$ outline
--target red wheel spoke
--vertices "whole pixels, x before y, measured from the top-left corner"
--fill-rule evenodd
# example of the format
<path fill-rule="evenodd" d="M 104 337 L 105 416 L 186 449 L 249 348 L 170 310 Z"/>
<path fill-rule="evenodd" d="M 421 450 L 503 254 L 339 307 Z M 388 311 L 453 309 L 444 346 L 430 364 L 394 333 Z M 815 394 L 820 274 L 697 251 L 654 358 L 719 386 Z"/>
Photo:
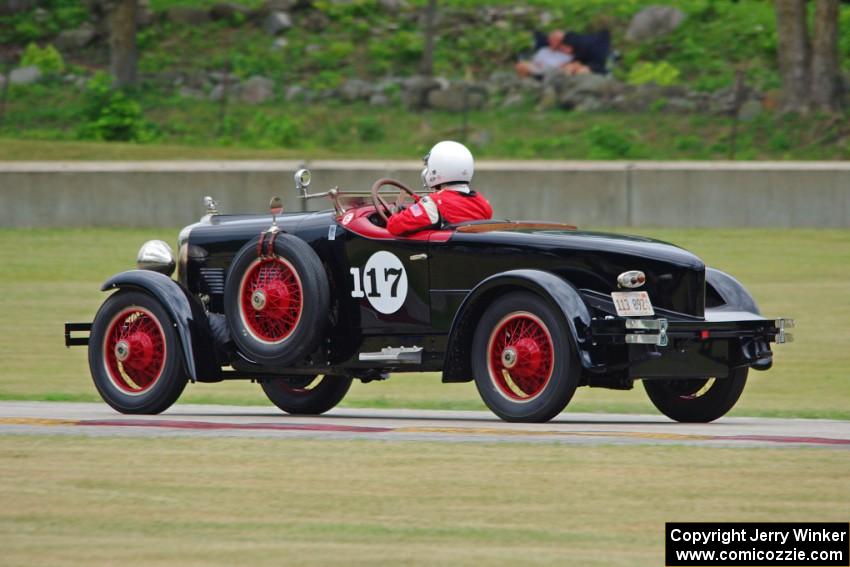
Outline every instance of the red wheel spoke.
<path fill-rule="evenodd" d="M 103 349 L 104 361 L 108 376 L 115 386 L 128 393 L 138 394 L 149 390 L 161 377 L 165 364 L 166 351 L 165 336 L 160 324 L 152 313 L 141 307 L 130 307 L 119 313 L 112 321 L 105 334 Z M 122 360 L 118 355 L 116 350 L 120 342 L 122 346 Z"/>
<path fill-rule="evenodd" d="M 550 333 L 541 319 L 529 313 L 518 312 L 509 315 L 500 322 L 491 334 L 488 350 L 488 354 L 491 377 L 502 393 L 508 398 L 521 401 L 532 399 L 541 393 L 551 378 L 554 368 L 554 349 Z"/>
<path fill-rule="evenodd" d="M 279 257 L 259 259 L 247 269 L 242 281 L 240 296 L 240 310 L 247 329 L 258 341 L 269 343 L 278 343 L 284 341 L 293 333 L 299 322 L 303 304 L 300 280 L 293 266 L 287 261 Z M 254 303 L 255 297 L 259 303 Z"/>

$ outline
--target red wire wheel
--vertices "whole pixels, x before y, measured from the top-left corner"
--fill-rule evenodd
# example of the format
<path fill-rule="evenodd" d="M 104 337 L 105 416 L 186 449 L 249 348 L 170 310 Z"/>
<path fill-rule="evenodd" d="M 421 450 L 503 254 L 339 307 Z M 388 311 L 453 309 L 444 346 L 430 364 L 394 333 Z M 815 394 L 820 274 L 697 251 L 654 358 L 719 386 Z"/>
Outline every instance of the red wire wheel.
<path fill-rule="evenodd" d="M 160 321 L 148 310 L 138 306 L 132 306 L 119 312 L 109 323 L 103 341 L 103 359 L 108 379 L 125 394 L 138 395 L 149 391 L 162 377 L 167 354 L 165 336 Z"/>
<path fill-rule="evenodd" d="M 490 336 L 487 349 L 489 371 L 490 377 L 502 395 L 513 401 L 526 402 L 537 398 L 545 389 L 552 377 L 555 362 L 553 341 L 550 332 L 540 318 L 528 312 L 515 312 L 509 314 L 499 321 Z"/>
<path fill-rule="evenodd" d="M 303 291 L 301 281 L 291 262 L 276 256 L 271 258 L 258 258 L 246 270 L 239 287 L 239 306 L 240 314 L 246 329 L 257 341 L 268 344 L 279 344 L 287 340 L 298 326 L 303 311 Z"/>

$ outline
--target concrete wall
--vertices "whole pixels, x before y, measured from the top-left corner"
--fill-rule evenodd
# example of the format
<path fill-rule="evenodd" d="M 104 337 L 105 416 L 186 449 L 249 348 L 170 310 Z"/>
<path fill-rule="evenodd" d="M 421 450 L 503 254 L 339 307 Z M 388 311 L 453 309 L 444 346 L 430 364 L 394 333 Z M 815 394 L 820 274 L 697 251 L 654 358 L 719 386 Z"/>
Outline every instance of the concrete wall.
<path fill-rule="evenodd" d="M 581 226 L 764 227 L 850 227 L 850 163 L 836 162 L 633 162 L 500 162 L 478 162 L 474 185 L 488 196 L 498 217 L 570 222 Z M 195 221 L 203 212 L 200 199 L 207 194 L 217 198 L 222 212 L 266 212 L 269 197 L 280 194 L 288 211 L 328 208 L 329 202 L 322 200 L 306 203 L 296 198 L 291 174 L 304 164 L 313 170 L 313 190 L 318 191 L 337 185 L 342 189 L 367 190 L 377 177 L 396 177 L 417 189 L 421 162 L 415 161 L 323 161 L 304 163 L 295 161 L 153 162 L 0 162 L 0 227 L 49 226 L 181 226 Z"/>

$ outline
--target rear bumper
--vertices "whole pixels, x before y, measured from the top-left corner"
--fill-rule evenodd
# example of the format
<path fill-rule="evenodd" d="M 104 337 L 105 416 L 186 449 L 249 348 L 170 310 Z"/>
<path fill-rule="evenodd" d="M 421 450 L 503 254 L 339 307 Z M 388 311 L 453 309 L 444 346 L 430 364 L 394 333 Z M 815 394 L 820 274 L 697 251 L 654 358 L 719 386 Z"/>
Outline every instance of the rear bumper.
<path fill-rule="evenodd" d="M 89 336 L 75 336 L 74 333 L 90 333 L 92 325 L 92 323 L 74 323 L 66 322 L 64 326 L 65 347 L 76 346 L 85 346 L 89 344 Z"/>
<path fill-rule="evenodd" d="M 752 313 L 719 312 L 707 314 L 705 320 L 683 320 L 663 318 L 645 318 L 633 319 L 608 316 L 592 320 L 587 343 L 593 359 L 602 363 L 589 370 L 598 374 L 615 375 L 627 379 L 725 377 L 732 368 L 748 367 L 758 370 L 768 370 L 773 364 L 773 354 L 770 344 L 790 342 L 794 337 L 787 331 L 795 325 L 792 319 L 765 319 Z"/>
<path fill-rule="evenodd" d="M 730 319 L 726 317 L 708 318 L 700 321 L 671 320 L 664 318 L 627 318 L 608 317 L 601 319 L 594 319 L 591 324 L 591 334 L 594 340 L 616 344 L 654 345 L 665 348 L 674 340 L 701 341 L 724 339 L 758 339 L 779 344 L 793 341 L 793 335 L 787 331 L 794 327 L 794 320 L 784 318 L 772 319 L 754 318 L 739 320 Z"/>

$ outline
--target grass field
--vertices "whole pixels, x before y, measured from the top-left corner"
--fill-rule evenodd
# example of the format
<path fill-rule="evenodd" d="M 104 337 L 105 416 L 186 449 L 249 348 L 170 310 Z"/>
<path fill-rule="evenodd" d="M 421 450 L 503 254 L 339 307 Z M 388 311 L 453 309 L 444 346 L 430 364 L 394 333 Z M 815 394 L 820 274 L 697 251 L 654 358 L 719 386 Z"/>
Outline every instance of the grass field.
<path fill-rule="evenodd" d="M 776 348 L 776 368 L 766 373 L 752 373 L 750 384 L 732 415 L 850 418 L 850 260 L 850 231 L 808 230 L 639 230 L 643 234 L 663 238 L 691 249 L 713 266 L 732 272 L 752 291 L 766 314 L 796 317 L 795 342 Z M 85 348 L 64 349 L 61 328 L 65 321 L 90 321 L 105 296 L 98 287 L 111 274 L 132 267 L 138 246 L 147 238 L 175 239 L 178 230 L 98 229 L 42 229 L 34 230 L 0 230 L 0 264 L 4 267 L 0 284 L 0 350 L 0 399 L 72 400 L 91 401 L 99 400 L 89 377 Z M 420 375 L 398 375 L 383 383 L 355 384 L 343 405 L 361 407 L 392 407 L 464 409 L 484 409 L 472 383 L 443 385 L 437 375 Z M 640 386 L 629 392 L 580 389 L 569 409 L 576 411 L 654 412 Z M 257 385 L 241 382 L 189 385 L 182 401 L 246 404 L 268 404 Z"/>
<path fill-rule="evenodd" d="M 181 565 L 437 565 L 662 565 L 664 521 L 847 521 L 850 487 L 848 452 L 835 450 L 731 449 L 683 447 L 582 447 L 512 444 L 507 445 L 235 439 L 126 439 L 0 436 L 0 542 L 4 565 Z"/>
<path fill-rule="evenodd" d="M 235 106 L 230 110 L 233 131 L 224 137 L 219 124 L 219 104 L 161 97 L 151 102 L 147 116 L 162 125 L 162 135 L 153 142 L 134 143 L 78 141 L 76 131 L 78 121 L 85 105 L 79 94 L 46 90 L 11 101 L 0 134 L 0 160 L 93 159 L 233 159 L 282 157 L 311 159 L 328 158 L 410 158 L 424 155 L 437 139 L 455 139 L 467 143 L 479 159 L 655 159 L 678 160 L 734 159 L 745 160 L 841 160 L 850 157 L 843 121 L 821 115 L 793 116 L 768 113 L 738 125 L 734 155 L 730 152 L 732 121 L 727 116 L 678 115 L 663 111 L 634 114 L 609 112 L 577 113 L 521 107 L 505 110 L 470 111 L 468 117 L 441 111 L 412 112 L 399 108 L 376 110 L 365 104 L 292 105 L 274 102 L 259 107 Z M 40 100 L 40 104 L 30 109 L 31 100 Z M 289 132 L 283 140 L 280 131 Z"/>

